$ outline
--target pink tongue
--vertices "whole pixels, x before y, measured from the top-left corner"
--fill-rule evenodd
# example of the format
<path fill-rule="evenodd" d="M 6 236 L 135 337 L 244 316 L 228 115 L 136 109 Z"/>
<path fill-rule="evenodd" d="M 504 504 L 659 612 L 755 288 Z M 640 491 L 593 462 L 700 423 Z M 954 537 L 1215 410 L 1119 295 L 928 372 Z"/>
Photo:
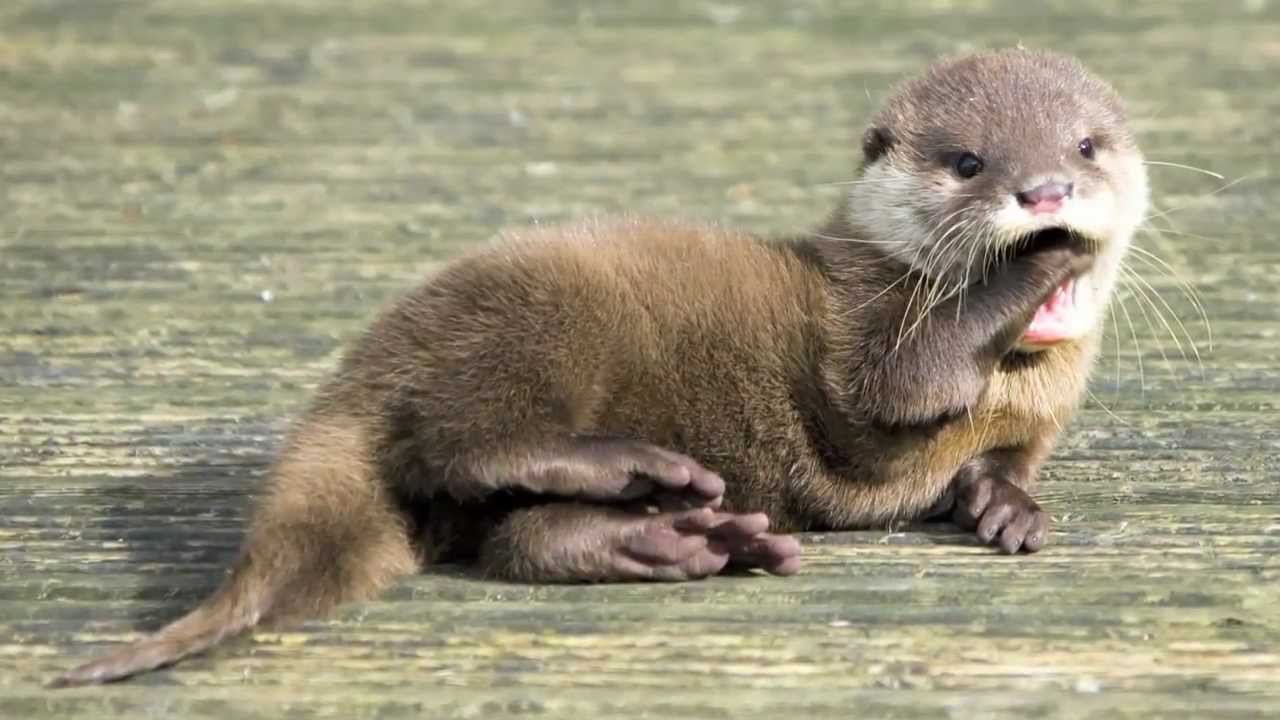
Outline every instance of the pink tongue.
<path fill-rule="evenodd" d="M 1075 278 L 1067 280 L 1058 287 L 1044 304 L 1039 307 L 1034 317 L 1024 333 L 1022 341 L 1035 344 L 1050 344 L 1072 338 L 1075 334 L 1075 317 L 1076 307 L 1074 297 Z"/>

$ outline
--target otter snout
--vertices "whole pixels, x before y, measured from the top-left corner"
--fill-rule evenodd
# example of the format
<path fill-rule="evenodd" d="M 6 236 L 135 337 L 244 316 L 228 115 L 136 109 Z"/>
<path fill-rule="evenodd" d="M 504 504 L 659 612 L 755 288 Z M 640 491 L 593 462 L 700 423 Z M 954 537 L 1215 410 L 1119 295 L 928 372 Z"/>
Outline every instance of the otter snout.
<path fill-rule="evenodd" d="M 1015 197 L 1021 206 L 1033 214 L 1042 214 L 1058 212 L 1067 198 L 1071 197 L 1073 190 L 1073 183 L 1050 180 L 1039 184 L 1028 190 L 1015 193 Z"/>

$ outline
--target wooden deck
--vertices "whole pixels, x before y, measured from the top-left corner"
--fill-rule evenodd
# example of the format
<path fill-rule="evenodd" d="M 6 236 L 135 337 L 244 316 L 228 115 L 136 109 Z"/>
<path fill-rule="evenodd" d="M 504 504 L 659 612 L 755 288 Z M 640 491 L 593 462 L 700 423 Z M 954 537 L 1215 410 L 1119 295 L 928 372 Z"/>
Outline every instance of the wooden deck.
<path fill-rule="evenodd" d="M 0 7 L 0 718 L 262 717 L 431 718 L 1259 717 L 1280 711 L 1280 179 L 1280 6 L 1273 2 L 1013 2 L 896 4 L 662 2 L 167 2 L 8 0 Z M 795 578 L 722 578 L 679 586 L 527 587 L 481 582 L 447 570 L 406 581 L 383 599 L 288 633 L 262 634 L 131 684 L 51 693 L 38 685 L 53 672 L 182 612 L 217 582 L 236 549 L 247 501 L 285 424 L 374 311 L 446 257 L 506 226 L 622 209 L 715 219 L 763 231 L 798 231 L 819 220 L 851 173 L 859 128 L 888 84 L 942 52 L 1020 42 L 1076 51 L 1123 90 L 1150 159 L 1212 168 L 1225 181 L 1164 165 L 1151 167 L 1160 213 L 1139 243 L 1197 286 L 1212 324 L 1212 339 L 1175 281 L 1141 256 L 1132 259 L 1182 345 L 1130 290 L 1089 403 L 1046 474 L 1042 496 L 1057 521 L 1051 548 L 1032 558 L 1003 559 L 944 529 L 809 536 L 805 571 Z"/>

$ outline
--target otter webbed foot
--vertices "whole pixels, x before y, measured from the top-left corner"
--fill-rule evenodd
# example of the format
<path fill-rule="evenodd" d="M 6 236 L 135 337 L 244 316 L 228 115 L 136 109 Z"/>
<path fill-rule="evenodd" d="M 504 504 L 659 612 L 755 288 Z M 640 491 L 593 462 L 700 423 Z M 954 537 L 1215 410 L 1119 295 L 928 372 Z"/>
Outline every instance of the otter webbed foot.
<path fill-rule="evenodd" d="M 1042 548 L 1048 538 L 1049 516 L 1025 491 L 1001 475 L 996 468 L 989 467 L 986 463 L 976 462 L 964 468 L 957 474 L 950 492 L 954 500 L 951 512 L 951 520 L 964 529 L 973 530 L 982 542 L 997 545 L 1003 553 L 1036 552 Z"/>
<path fill-rule="evenodd" d="M 481 550 L 481 566 L 489 576 L 528 582 L 608 582 L 654 580 L 679 581 L 713 576 L 728 567 L 755 568 L 777 575 L 793 575 L 799 568 L 801 547 L 791 536 L 768 533 L 769 521 L 764 514 L 735 514 L 704 508 L 674 512 L 641 513 L 611 506 L 555 502 L 516 511 L 492 532 Z"/>
<path fill-rule="evenodd" d="M 722 478 L 690 457 L 640 440 L 588 437 L 550 437 L 540 442 L 528 441 L 507 447 L 476 449 L 463 453 L 448 466 L 445 490 L 461 501 L 470 501 L 504 488 L 516 488 L 559 498 L 611 503 L 652 500 L 664 509 L 703 507 L 717 508 L 722 504 L 725 487 Z"/>

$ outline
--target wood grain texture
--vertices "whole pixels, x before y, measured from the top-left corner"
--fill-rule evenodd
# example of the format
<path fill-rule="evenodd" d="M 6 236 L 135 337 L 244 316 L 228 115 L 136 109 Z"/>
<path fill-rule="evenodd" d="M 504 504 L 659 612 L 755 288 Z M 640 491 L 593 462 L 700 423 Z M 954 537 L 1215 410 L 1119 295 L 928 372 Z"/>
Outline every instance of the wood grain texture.
<path fill-rule="evenodd" d="M 173 2 L 7 0 L 0 20 L 0 717 L 479 717 L 1241 717 L 1280 712 L 1280 241 L 1280 92 L 1280 8 L 1273 2 L 834 3 L 616 2 Z M 1175 279 L 1138 255 L 1130 263 L 1152 286 L 1127 290 L 1090 402 L 1047 471 L 1042 496 L 1057 521 L 1051 548 L 1033 558 L 1001 558 L 942 528 L 807 536 L 806 570 L 795 578 L 736 577 L 675 586 L 528 587 L 476 581 L 449 568 L 404 582 L 384 598 L 288 632 L 264 633 L 128 685 L 50 693 L 37 684 L 58 669 L 182 612 L 219 581 L 237 546 L 248 499 L 288 421 L 376 309 L 449 257 L 506 226 L 624 210 L 716 220 L 768 233 L 808 229 L 829 209 L 851 171 L 860 127 L 889 84 L 940 53 L 1020 42 L 1074 51 L 1122 90 L 1150 159 L 1209 167 L 1225 181 L 1166 166 L 1151 167 L 1158 212 L 1138 242 L 1197 288 L 1212 324 L 1212 339 Z M 1141 301 L 1144 289 L 1168 318 L 1169 329 Z"/>

